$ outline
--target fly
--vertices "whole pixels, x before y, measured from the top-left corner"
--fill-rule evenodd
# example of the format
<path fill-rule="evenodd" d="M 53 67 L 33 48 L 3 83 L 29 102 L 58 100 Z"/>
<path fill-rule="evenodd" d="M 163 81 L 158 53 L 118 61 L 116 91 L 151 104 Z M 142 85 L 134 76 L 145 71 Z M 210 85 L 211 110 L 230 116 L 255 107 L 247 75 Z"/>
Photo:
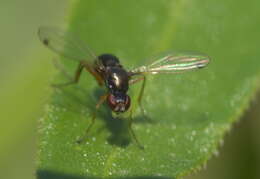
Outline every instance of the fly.
<path fill-rule="evenodd" d="M 146 79 L 146 75 L 150 74 L 169 73 L 169 74 L 180 73 L 205 67 L 209 62 L 209 57 L 203 54 L 194 52 L 174 52 L 157 59 L 153 63 L 130 70 L 126 70 L 120 63 L 119 59 L 115 56 L 111 54 L 103 54 L 96 56 L 89 48 L 89 47 L 76 36 L 68 32 L 62 31 L 53 27 L 40 27 L 38 33 L 39 38 L 45 46 L 60 55 L 78 62 L 78 66 L 75 73 L 73 80 L 63 84 L 55 85 L 59 87 L 77 83 L 84 68 L 87 71 L 96 79 L 97 83 L 101 86 L 105 85 L 107 92 L 101 96 L 95 108 L 99 109 L 100 105 L 106 101 L 111 110 L 116 113 L 122 113 L 129 110 L 131 103 L 131 99 L 127 93 L 130 85 L 142 81 L 142 84 L 137 101 L 143 113 L 144 112 L 141 101 L 144 91 Z M 77 141 L 80 143 L 84 140 L 95 121 L 96 115 L 94 114 L 91 122 L 86 131 L 86 136 Z M 138 141 L 131 127 L 132 121 L 131 115 L 130 117 L 129 129 L 139 147 L 143 148 Z"/>

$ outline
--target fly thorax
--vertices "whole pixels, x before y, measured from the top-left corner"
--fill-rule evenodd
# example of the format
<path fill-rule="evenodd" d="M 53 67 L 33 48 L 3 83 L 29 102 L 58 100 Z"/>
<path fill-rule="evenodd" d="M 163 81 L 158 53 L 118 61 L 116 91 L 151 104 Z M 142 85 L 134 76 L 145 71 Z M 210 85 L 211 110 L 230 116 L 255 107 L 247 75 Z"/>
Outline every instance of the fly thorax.
<path fill-rule="evenodd" d="M 119 92 L 126 93 L 128 89 L 128 84 L 129 78 L 127 73 L 124 69 L 115 67 L 113 67 L 108 69 L 108 74 L 105 81 L 106 81 L 106 85 L 110 92 L 113 93 Z"/>

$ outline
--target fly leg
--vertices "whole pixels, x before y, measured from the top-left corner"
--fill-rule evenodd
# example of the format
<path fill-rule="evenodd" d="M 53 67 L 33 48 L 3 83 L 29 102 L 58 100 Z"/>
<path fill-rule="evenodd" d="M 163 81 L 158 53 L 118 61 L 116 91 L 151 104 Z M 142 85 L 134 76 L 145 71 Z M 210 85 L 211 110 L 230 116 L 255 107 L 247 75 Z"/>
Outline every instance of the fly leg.
<path fill-rule="evenodd" d="M 146 77 L 144 76 L 141 77 L 136 79 L 130 80 L 130 82 L 128 83 L 133 84 L 137 82 L 142 81 L 142 84 L 141 89 L 138 96 L 138 100 L 137 101 L 143 115 L 144 116 L 146 116 L 145 111 L 142 104 L 142 99 L 144 92 L 144 90 L 146 82 Z"/>
<path fill-rule="evenodd" d="M 76 70 L 73 78 L 71 79 L 70 75 L 66 72 L 62 66 L 55 61 L 54 62 L 55 66 L 67 76 L 67 77 L 71 80 L 65 83 L 59 84 L 52 84 L 53 87 L 62 87 L 67 86 L 69 85 L 78 83 L 79 80 L 83 69 L 85 68 L 96 80 L 99 85 L 102 86 L 103 84 L 104 83 L 102 78 L 99 73 L 96 72 L 94 68 L 84 62 L 85 61 L 80 62 Z"/>
<path fill-rule="evenodd" d="M 137 100 L 139 107 L 140 107 L 143 114 L 145 116 L 144 108 L 143 107 L 141 102 L 143 95 L 146 81 L 146 77 L 144 76 L 142 76 L 142 77 L 130 80 L 129 83 L 130 85 L 136 83 L 140 81 L 142 81 L 142 84 L 140 92 L 139 91 L 138 102 Z M 131 134 L 137 144 L 139 148 L 143 150 L 144 148 L 138 140 L 135 134 L 133 129 L 132 128 L 133 116 L 132 118 L 133 110 L 134 109 L 131 109 L 130 114 L 130 118 L 129 125 L 128 127 Z"/>
<path fill-rule="evenodd" d="M 58 64 L 55 60 L 54 63 L 56 67 L 57 68 L 63 73 L 71 80 L 67 82 L 66 83 L 56 84 L 52 84 L 53 87 L 62 87 L 77 83 L 79 80 L 81 74 L 84 67 L 84 64 L 83 63 L 79 63 L 79 64 L 75 72 L 74 77 L 71 79 L 71 77 L 68 74 L 60 64 Z"/>
<path fill-rule="evenodd" d="M 138 103 L 141 109 L 143 115 L 146 116 L 145 111 L 142 104 L 142 99 L 144 92 L 144 90 L 146 82 L 146 78 L 144 75 L 143 78 L 141 89 L 139 93 L 138 99 Z"/>
<path fill-rule="evenodd" d="M 132 114 L 132 109 L 130 112 L 130 119 L 129 123 L 128 128 L 132 136 L 140 149 L 144 150 L 144 146 L 142 145 L 141 144 L 138 140 L 135 134 L 133 129 L 132 128 L 132 123 L 133 119 Z"/>
<path fill-rule="evenodd" d="M 95 112 L 94 112 L 92 117 L 91 122 L 88 127 L 85 133 L 85 135 L 78 140 L 77 139 L 77 143 L 79 143 L 79 144 L 86 140 L 86 139 L 88 136 L 88 134 L 90 130 L 94 124 L 95 123 L 97 110 L 99 109 L 100 105 L 104 103 L 104 102 L 107 98 L 108 94 L 105 94 L 101 96 L 98 102 L 95 107 Z"/>

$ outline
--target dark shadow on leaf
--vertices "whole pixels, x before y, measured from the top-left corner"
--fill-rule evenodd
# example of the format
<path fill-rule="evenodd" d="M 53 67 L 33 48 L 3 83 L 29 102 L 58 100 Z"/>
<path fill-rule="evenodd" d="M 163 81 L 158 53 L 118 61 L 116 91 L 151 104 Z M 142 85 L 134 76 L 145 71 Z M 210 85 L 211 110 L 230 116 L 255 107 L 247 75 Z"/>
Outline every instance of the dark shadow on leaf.
<path fill-rule="evenodd" d="M 73 85 L 66 87 L 58 88 L 56 92 L 58 92 L 54 96 L 56 103 L 62 107 L 66 108 L 67 110 L 71 112 L 80 114 L 82 110 L 89 109 L 87 110 L 94 113 L 95 109 L 95 105 L 96 105 L 98 101 L 100 96 L 102 96 L 105 92 L 104 88 L 97 87 L 93 92 L 89 91 L 78 85 Z M 129 120 L 124 118 L 119 117 L 113 118 L 112 113 L 105 101 L 96 114 L 97 120 L 103 120 L 105 124 L 104 128 L 96 129 L 98 133 L 102 132 L 105 128 L 109 130 L 111 134 L 107 139 L 109 144 L 124 148 L 128 146 L 133 140 L 129 132 L 128 125 L 129 127 Z M 150 118 L 146 118 L 141 115 L 134 118 L 133 123 L 143 124 L 150 123 L 154 123 Z M 95 125 L 92 127 L 95 128 Z"/>
<path fill-rule="evenodd" d="M 69 174 L 64 174 L 56 172 L 45 170 L 38 170 L 36 176 L 37 174 L 37 179 L 98 179 L 99 177 L 82 176 L 78 176 Z M 138 176 L 134 177 L 106 177 L 109 179 L 174 179 L 174 178 L 159 176 Z"/>
<path fill-rule="evenodd" d="M 107 119 L 106 123 L 106 127 L 111 131 L 111 134 L 107 139 L 110 144 L 115 145 L 122 147 L 126 147 L 130 144 L 131 140 L 131 137 L 129 133 L 128 126 L 128 121 L 124 119 L 116 118 L 110 118 L 112 119 L 108 121 Z"/>

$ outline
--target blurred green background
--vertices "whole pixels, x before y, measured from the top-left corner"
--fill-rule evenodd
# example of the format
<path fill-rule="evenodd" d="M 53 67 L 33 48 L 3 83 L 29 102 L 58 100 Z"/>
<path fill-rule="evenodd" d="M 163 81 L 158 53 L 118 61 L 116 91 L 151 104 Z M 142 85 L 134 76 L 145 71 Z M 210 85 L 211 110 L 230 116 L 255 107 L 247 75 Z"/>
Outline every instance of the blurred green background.
<path fill-rule="evenodd" d="M 46 51 L 40 43 L 37 36 L 37 28 L 41 25 L 50 25 L 63 26 L 68 19 L 68 15 L 73 1 L 55 0 L 36 1 L 32 0 L 21 1 L 17 0 L 1 0 L 0 13 L 1 30 L 0 37 L 1 50 L 0 57 L 0 95 L 1 99 L 0 106 L 1 133 L 0 138 L 0 178 L 12 179 L 14 178 L 27 179 L 34 178 L 35 164 L 37 119 L 42 115 L 44 103 L 47 101 L 50 93 L 49 82 L 54 73 L 54 71 L 51 61 L 53 54 Z M 201 171 L 197 174 L 184 178 L 188 179 L 203 178 L 220 178 L 228 179 L 232 178 L 241 179 L 247 178 L 254 179 L 260 178 L 260 143 L 258 137 L 260 133 L 258 129 L 260 114 L 260 94 L 252 102 L 251 106 L 246 112 L 238 123 L 234 125 L 233 129 L 226 137 L 225 144 L 221 147 L 219 155 L 210 160 L 206 169 Z"/>
<path fill-rule="evenodd" d="M 43 49 L 37 37 L 37 30 L 40 25 L 47 24 L 59 24 L 65 21 L 67 12 L 67 0 L 48 0 L 42 1 L 28 0 L 24 1 L 16 0 L 0 0 L 0 20 L 1 24 L 0 43 L 1 50 L 0 57 L 0 81 L 1 85 L 0 92 L 0 127 L 0 178 L 11 179 L 15 178 L 26 179 L 34 178 L 35 156 L 36 124 L 38 119 L 42 114 L 43 110 L 43 106 L 48 96 L 49 91 L 48 82 L 53 72 L 53 68 L 50 60 L 52 56 L 46 53 L 42 54 Z"/>

